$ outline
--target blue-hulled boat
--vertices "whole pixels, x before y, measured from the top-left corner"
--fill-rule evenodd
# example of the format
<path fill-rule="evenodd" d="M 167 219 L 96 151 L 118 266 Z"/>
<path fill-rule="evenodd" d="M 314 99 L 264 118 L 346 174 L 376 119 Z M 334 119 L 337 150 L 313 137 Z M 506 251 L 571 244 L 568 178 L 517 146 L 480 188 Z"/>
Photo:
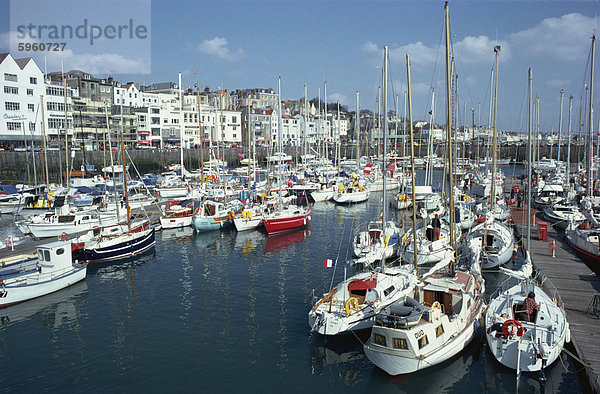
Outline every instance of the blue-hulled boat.
<path fill-rule="evenodd" d="M 143 252 L 149 249 L 155 245 L 155 230 L 152 228 L 142 230 L 138 232 L 127 232 L 116 235 L 102 236 L 99 240 L 89 247 L 84 247 L 81 252 L 85 260 L 89 263 L 94 263 L 130 257 Z"/>
<path fill-rule="evenodd" d="M 235 210 L 227 206 L 227 207 L 222 203 L 209 200 L 204 202 L 203 207 L 192 217 L 192 227 L 198 232 L 205 232 L 223 229 L 231 227 L 235 216 Z"/>

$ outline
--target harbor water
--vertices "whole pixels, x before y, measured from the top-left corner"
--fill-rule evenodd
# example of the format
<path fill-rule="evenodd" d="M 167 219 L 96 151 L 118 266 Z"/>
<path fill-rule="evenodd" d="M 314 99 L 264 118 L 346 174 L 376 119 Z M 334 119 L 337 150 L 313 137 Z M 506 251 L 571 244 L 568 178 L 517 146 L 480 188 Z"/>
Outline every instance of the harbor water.
<path fill-rule="evenodd" d="M 320 296 L 344 277 L 344 262 L 351 257 L 351 236 L 380 213 L 382 193 L 373 193 L 368 202 L 352 206 L 337 206 L 332 203 L 315 203 L 310 226 L 301 230 L 269 237 L 262 231 L 193 233 L 191 229 L 158 232 L 155 248 L 141 256 L 119 262 L 89 266 L 86 281 L 51 295 L 0 310 L 0 388 L 10 392 L 104 392 L 108 390 L 131 392 L 303 392 L 443 393 L 582 392 L 575 371 L 581 368 L 564 354 L 546 371 L 547 381 L 541 384 L 537 374 L 524 374 L 517 385 L 514 371 L 502 367 L 489 352 L 481 327 L 475 340 L 458 356 L 445 363 L 410 375 L 391 377 L 371 364 L 361 349 L 369 332 L 328 339 L 310 333 L 307 316 L 313 302 L 313 295 Z M 491 294 L 505 276 L 497 272 L 485 272 L 487 292 Z M 17 231 L 8 217 L 1 218 L 2 236 Z M 323 268 L 323 259 L 338 260 L 336 268 Z M 347 266 L 347 275 L 354 269 Z"/>

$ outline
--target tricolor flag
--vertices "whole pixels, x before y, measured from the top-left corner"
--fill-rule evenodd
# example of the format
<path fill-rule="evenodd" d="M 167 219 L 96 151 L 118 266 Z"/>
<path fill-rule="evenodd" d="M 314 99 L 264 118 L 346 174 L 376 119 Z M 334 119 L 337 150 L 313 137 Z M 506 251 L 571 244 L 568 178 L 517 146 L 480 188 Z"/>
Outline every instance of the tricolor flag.
<path fill-rule="evenodd" d="M 333 266 L 333 261 L 330 259 L 325 259 L 323 262 L 323 267 L 330 268 Z"/>

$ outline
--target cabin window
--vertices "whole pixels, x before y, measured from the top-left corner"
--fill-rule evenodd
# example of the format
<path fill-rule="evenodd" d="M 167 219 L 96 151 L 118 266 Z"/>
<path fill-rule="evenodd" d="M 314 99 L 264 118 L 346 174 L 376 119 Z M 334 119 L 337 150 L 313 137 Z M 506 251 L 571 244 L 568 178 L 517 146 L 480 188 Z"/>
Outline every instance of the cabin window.
<path fill-rule="evenodd" d="M 42 250 L 38 250 L 38 258 L 40 261 L 44 261 L 44 257 L 43 252 Z"/>
<path fill-rule="evenodd" d="M 82 220 L 89 220 L 89 216 L 84 216 L 83 215 Z"/>
<path fill-rule="evenodd" d="M 65 252 L 64 248 L 60 248 L 56 250 L 56 255 L 61 255 Z"/>
<path fill-rule="evenodd" d="M 394 286 L 390 286 L 390 287 L 384 290 L 384 295 L 387 296 L 395 290 L 395 287 Z"/>
<path fill-rule="evenodd" d="M 418 342 L 419 350 L 429 344 L 427 335 L 425 335 L 419 339 Z"/>
<path fill-rule="evenodd" d="M 393 347 L 397 349 L 408 349 L 407 342 L 405 338 L 393 338 Z"/>
<path fill-rule="evenodd" d="M 444 330 L 443 325 L 439 325 L 441 326 L 436 327 L 435 331 L 436 333 L 436 337 L 438 337 L 444 333 Z"/>
<path fill-rule="evenodd" d="M 44 260 L 47 261 L 51 261 L 50 258 L 50 252 L 48 250 L 44 250 Z"/>
<path fill-rule="evenodd" d="M 471 307 L 471 299 L 469 299 L 467 303 L 467 309 L 468 311 Z"/>
<path fill-rule="evenodd" d="M 386 340 L 385 336 L 378 334 L 374 334 L 374 340 L 376 344 L 382 346 L 386 347 Z"/>

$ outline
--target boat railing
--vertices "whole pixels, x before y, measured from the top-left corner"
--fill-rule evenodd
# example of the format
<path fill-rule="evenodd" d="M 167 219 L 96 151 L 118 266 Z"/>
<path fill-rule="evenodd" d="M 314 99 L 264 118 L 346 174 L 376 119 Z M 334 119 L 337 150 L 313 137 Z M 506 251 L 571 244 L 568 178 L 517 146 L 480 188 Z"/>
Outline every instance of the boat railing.
<path fill-rule="evenodd" d="M 553 300 L 556 305 L 563 309 L 564 309 L 564 303 L 557 288 L 549 277 L 545 273 L 542 268 L 536 268 L 536 274 L 535 279 L 548 295 Z"/>

